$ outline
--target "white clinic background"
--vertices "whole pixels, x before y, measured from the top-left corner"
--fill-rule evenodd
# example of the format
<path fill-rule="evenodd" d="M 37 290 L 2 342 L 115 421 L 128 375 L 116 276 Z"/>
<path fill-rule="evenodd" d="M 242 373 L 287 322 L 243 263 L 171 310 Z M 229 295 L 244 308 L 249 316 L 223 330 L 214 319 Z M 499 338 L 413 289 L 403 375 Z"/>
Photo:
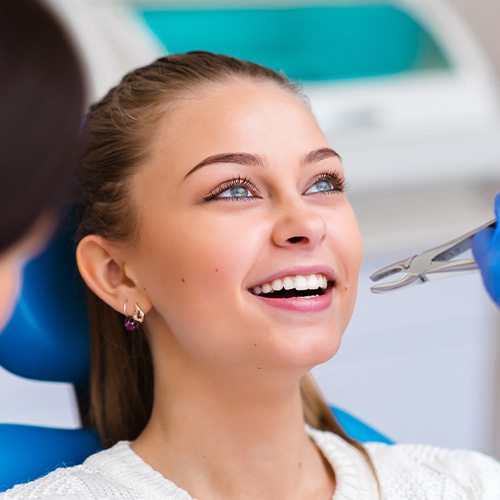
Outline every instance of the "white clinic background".
<path fill-rule="evenodd" d="M 351 200 L 358 216 L 365 243 L 365 257 L 360 276 L 358 304 L 338 355 L 313 371 L 328 401 L 354 414 L 399 442 L 419 442 L 456 448 L 472 448 L 500 457 L 500 314 L 484 293 L 478 273 L 446 279 L 384 295 L 374 295 L 369 292 L 369 274 L 380 266 L 451 239 L 491 218 L 494 192 L 500 191 L 500 182 L 491 184 L 491 179 L 473 175 L 458 181 L 451 174 L 448 179 L 436 183 L 425 178 L 416 183 L 412 180 L 394 187 L 388 178 L 386 187 L 379 181 L 376 189 L 352 189 Z M 12 375 L 0 368 L 0 421 L 67 427 L 79 426 L 72 387 L 65 384 L 30 381 Z M 492 63 L 496 76 L 500 77 L 500 35 L 496 26 L 500 15 L 500 0 L 455 0 L 453 4 L 473 32 Z M 349 177 L 349 161 L 346 157 L 346 170 Z"/>

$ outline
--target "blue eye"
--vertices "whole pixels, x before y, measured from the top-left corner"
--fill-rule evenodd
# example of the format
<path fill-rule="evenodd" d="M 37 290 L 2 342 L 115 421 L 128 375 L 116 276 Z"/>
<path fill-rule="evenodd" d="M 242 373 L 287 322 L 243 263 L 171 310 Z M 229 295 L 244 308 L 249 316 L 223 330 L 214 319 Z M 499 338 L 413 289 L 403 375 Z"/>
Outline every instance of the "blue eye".
<path fill-rule="evenodd" d="M 306 190 L 304 194 L 311 194 L 322 193 L 326 194 L 333 193 L 341 193 L 345 191 L 346 185 L 345 180 L 339 173 L 335 172 L 326 172 L 321 174 L 320 174 L 313 184 Z"/>
<path fill-rule="evenodd" d="M 314 183 L 306 192 L 309 193 L 326 192 L 335 190 L 335 187 L 334 187 L 332 182 L 323 179 Z"/>
<path fill-rule="evenodd" d="M 249 189 L 241 185 L 236 185 L 225 190 L 216 196 L 219 198 L 249 198 L 253 196 Z"/>
<path fill-rule="evenodd" d="M 230 200 L 241 201 L 248 201 L 258 197 L 258 191 L 251 181 L 251 180 L 245 177 L 238 177 L 230 180 L 220 185 L 203 198 L 206 201 L 212 201 L 222 200 L 226 201 Z"/>

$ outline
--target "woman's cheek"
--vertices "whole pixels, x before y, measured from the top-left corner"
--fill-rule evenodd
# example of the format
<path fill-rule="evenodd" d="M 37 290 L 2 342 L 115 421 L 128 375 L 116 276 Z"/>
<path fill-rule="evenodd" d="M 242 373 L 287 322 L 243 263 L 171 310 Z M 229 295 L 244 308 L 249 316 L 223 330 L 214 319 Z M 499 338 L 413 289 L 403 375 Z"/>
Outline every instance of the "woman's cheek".
<path fill-rule="evenodd" d="M 344 240 L 343 249 L 344 257 L 349 273 L 353 275 L 352 278 L 357 280 L 363 252 L 361 235 L 358 223 L 354 213 L 350 205 L 347 205 L 347 211 L 344 224 L 342 226 L 341 234 L 338 236 Z"/>
<path fill-rule="evenodd" d="M 350 258 L 351 260 L 347 283 L 349 300 L 349 307 L 347 323 L 348 323 L 352 315 L 355 306 L 358 288 L 359 274 L 363 252 L 361 236 L 357 224 L 354 227 L 354 232 L 352 236 L 353 242 L 352 252 Z"/>

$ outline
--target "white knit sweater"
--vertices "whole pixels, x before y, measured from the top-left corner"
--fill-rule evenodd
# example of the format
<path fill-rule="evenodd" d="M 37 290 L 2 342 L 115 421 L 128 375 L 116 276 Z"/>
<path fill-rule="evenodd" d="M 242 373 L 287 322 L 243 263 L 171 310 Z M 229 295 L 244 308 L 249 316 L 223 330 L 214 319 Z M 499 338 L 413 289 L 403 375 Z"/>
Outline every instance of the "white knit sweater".
<path fill-rule="evenodd" d="M 467 451 L 452 451 L 424 445 L 387 445 L 372 443 L 365 445 L 375 465 L 384 500 L 463 500 L 467 499 L 500 500 L 500 463 L 479 453 Z M 83 499 L 116 500 L 135 499 L 154 500 L 158 499 L 193 500 L 189 493 L 180 488 L 147 465 L 131 448 L 129 442 L 123 440 L 111 448 L 91 456 L 81 465 L 69 468 L 61 468 L 36 481 L 17 486 L 0 495 L 0 500 L 15 499 Z M 313 429 L 306 426 L 306 430 L 333 467 L 337 482 L 333 500 L 373 500 L 378 498 L 376 486 L 365 460 L 356 449 L 334 434 Z"/>

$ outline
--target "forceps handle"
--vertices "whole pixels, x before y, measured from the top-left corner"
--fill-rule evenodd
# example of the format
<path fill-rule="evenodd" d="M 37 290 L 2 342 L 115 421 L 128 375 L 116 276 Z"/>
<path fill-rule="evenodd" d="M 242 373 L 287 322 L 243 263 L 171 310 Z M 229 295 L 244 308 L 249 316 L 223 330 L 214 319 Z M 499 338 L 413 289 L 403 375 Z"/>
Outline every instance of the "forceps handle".
<path fill-rule="evenodd" d="M 477 262 L 473 259 L 463 259 L 456 261 L 452 261 L 445 263 L 437 269 L 427 271 L 426 275 L 440 274 L 443 273 L 445 274 L 450 273 L 458 273 L 477 270 L 478 268 Z"/>
<path fill-rule="evenodd" d="M 480 231 L 489 227 L 494 228 L 496 225 L 496 218 L 488 222 L 449 242 L 437 248 L 446 248 L 445 250 L 434 257 L 431 261 L 438 262 L 445 262 L 457 256 L 470 249 L 472 245 L 472 238 Z"/>

